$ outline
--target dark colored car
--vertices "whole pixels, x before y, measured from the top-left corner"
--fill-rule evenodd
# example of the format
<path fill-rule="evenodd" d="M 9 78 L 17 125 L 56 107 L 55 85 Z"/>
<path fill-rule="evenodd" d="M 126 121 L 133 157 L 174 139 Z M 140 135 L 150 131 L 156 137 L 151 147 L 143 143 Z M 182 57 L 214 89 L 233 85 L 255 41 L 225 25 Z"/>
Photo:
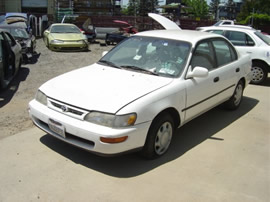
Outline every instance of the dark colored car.
<path fill-rule="evenodd" d="M 30 34 L 27 33 L 26 29 L 25 29 L 21 27 L 11 25 L 5 26 L 1 26 L 0 24 L 0 29 L 5 30 L 11 34 L 20 44 L 22 48 L 23 62 L 26 63 L 33 58 L 34 52 L 35 54 L 36 44 L 36 39 L 34 35 Z"/>
<path fill-rule="evenodd" d="M 116 44 L 120 42 L 130 36 L 130 34 L 135 34 L 139 31 L 138 30 L 127 22 L 118 20 L 115 20 L 112 22 L 117 23 L 124 25 L 126 27 L 121 27 L 121 31 L 110 33 L 108 33 L 106 34 L 105 43 L 108 45 L 116 43 Z"/>
<path fill-rule="evenodd" d="M 22 60 L 21 47 L 19 43 L 13 38 L 11 34 L 5 31 L 0 29 L 0 89 L 2 89 L 6 88 L 15 76 L 17 73 L 21 65 Z"/>

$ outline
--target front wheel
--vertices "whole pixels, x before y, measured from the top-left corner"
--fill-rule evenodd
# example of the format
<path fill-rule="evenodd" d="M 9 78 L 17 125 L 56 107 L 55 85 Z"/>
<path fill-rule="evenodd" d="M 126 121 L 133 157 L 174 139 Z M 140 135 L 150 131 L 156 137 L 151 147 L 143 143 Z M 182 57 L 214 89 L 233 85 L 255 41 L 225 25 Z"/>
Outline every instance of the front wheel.
<path fill-rule="evenodd" d="M 172 117 L 168 114 L 162 114 L 164 115 L 160 115 L 157 119 L 155 119 L 150 127 L 145 144 L 141 152 L 143 156 L 149 159 L 153 159 L 162 156 L 168 149 L 170 145 L 171 141 L 174 131 L 174 123 Z"/>
<path fill-rule="evenodd" d="M 228 101 L 224 103 L 226 108 L 232 110 L 233 110 L 237 109 L 240 105 L 242 100 L 244 88 L 244 84 L 243 81 L 239 81 L 239 83 L 238 83 L 232 96 Z"/>

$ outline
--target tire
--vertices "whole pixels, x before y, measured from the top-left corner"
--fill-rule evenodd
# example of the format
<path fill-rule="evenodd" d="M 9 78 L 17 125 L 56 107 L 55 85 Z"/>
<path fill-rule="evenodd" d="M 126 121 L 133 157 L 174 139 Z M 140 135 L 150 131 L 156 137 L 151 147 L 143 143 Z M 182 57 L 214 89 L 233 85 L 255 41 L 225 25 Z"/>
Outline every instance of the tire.
<path fill-rule="evenodd" d="M 225 108 L 231 110 L 236 110 L 240 105 L 242 101 L 243 93 L 244 89 L 244 85 L 243 81 L 239 81 L 239 83 L 238 83 L 232 96 L 229 100 L 224 103 L 225 104 Z"/>
<path fill-rule="evenodd" d="M 154 159 L 161 156 L 166 153 L 170 145 L 172 137 L 174 133 L 174 123 L 172 117 L 168 114 L 162 114 L 156 118 L 152 123 L 148 132 L 145 144 L 141 152 L 141 154 L 145 157 L 149 159 Z"/>
<path fill-rule="evenodd" d="M 266 79 L 266 78 L 268 74 L 266 65 L 260 62 L 253 62 L 251 70 L 253 75 L 252 74 L 252 78 L 251 83 L 254 84 L 263 84 Z"/>

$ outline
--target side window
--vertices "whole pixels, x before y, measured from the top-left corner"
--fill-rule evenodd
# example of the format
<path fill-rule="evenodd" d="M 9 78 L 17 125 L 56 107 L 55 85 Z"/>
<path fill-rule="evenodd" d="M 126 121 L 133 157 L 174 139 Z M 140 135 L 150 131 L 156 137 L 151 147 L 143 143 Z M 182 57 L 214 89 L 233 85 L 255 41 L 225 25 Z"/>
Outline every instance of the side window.
<path fill-rule="evenodd" d="M 209 71 L 215 68 L 215 66 L 214 53 L 210 42 L 206 41 L 202 42 L 198 45 L 197 46 L 194 52 L 191 60 L 191 64 L 192 68 L 196 67 L 197 66 L 204 67 L 208 69 Z"/>
<path fill-rule="evenodd" d="M 237 58 L 236 54 L 232 46 L 224 40 L 213 40 L 213 45 L 215 50 L 217 62 L 217 66 L 219 67 L 227 64 L 232 62 L 237 59 Z"/>
<path fill-rule="evenodd" d="M 227 31 L 226 36 L 234 45 L 239 46 L 254 46 L 255 44 L 253 40 L 252 40 L 250 36 L 249 36 L 243 32 L 233 31 Z"/>

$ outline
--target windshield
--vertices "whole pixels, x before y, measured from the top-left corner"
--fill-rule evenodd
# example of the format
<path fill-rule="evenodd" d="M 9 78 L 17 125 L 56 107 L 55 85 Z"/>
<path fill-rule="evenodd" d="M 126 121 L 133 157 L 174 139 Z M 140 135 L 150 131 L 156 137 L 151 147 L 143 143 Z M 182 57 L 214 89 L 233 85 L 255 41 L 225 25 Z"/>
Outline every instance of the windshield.
<path fill-rule="evenodd" d="M 27 39 L 29 38 L 29 36 L 25 29 L 17 28 L 11 28 L 10 31 L 12 36 L 16 38 L 20 38 Z"/>
<path fill-rule="evenodd" d="M 270 37 L 269 37 L 265 35 L 260 32 L 256 31 L 255 34 L 256 35 L 263 41 L 268 45 L 270 45 Z"/>
<path fill-rule="evenodd" d="M 166 39 L 147 37 L 134 36 L 129 38 L 117 46 L 104 56 L 98 63 L 106 63 L 107 65 L 133 71 L 139 71 L 143 73 L 152 73 L 153 75 L 175 77 L 179 76 L 182 72 L 185 66 L 190 50 L 191 44 L 186 42 Z"/>
<path fill-rule="evenodd" d="M 66 25 L 54 25 L 53 27 L 52 25 L 51 32 L 52 33 L 81 33 L 79 29 L 75 26 L 71 25 L 70 26 Z"/>

